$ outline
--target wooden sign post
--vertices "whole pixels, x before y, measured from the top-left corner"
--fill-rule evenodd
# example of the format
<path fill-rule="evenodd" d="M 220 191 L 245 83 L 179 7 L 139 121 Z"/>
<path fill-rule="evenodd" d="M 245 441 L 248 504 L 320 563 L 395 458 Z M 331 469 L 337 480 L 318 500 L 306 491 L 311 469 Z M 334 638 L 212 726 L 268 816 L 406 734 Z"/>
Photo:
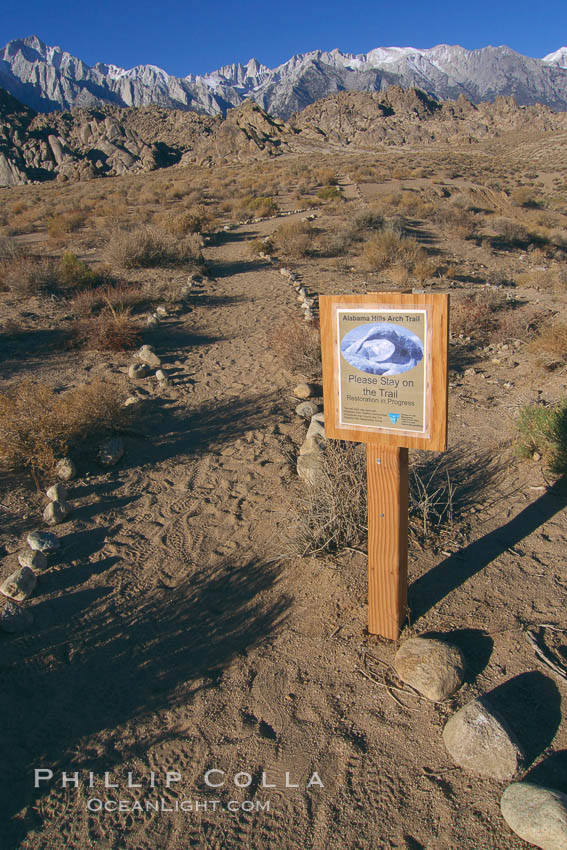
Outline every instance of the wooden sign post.
<path fill-rule="evenodd" d="M 368 529 L 368 569 L 369 573 L 368 612 L 369 632 L 394 640 L 398 639 L 407 611 L 408 463 L 408 448 L 442 451 L 447 447 L 447 400 L 448 294 L 369 293 L 364 295 L 319 296 L 323 374 L 323 387 L 326 437 L 367 443 Z"/>

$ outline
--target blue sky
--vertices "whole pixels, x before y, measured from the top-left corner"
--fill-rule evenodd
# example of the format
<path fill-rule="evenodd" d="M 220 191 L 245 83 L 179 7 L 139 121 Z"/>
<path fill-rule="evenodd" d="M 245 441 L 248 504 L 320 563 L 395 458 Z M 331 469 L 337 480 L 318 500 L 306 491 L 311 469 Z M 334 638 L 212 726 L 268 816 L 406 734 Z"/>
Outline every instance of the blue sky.
<path fill-rule="evenodd" d="M 56 44 L 92 65 L 99 60 L 128 68 L 143 63 L 153 63 L 178 76 L 206 72 L 232 62 L 244 62 L 253 56 L 272 68 L 297 52 L 338 47 L 346 52 L 360 53 L 378 46 L 399 46 L 430 47 L 439 43 L 459 44 L 470 49 L 503 43 L 526 55 L 541 57 L 567 43 L 567 0 L 550 0 L 542 5 L 524 0 L 478 0 L 463 7 L 459 0 L 407 0 L 400 2 L 354 2 L 331 0 L 288 0 L 272 2 L 252 0 L 237 2 L 184 2 L 180 0 L 98 1 L 92 3 L 30 0 L 4 7 L 1 20 L 0 43 L 35 33 L 47 44 Z"/>

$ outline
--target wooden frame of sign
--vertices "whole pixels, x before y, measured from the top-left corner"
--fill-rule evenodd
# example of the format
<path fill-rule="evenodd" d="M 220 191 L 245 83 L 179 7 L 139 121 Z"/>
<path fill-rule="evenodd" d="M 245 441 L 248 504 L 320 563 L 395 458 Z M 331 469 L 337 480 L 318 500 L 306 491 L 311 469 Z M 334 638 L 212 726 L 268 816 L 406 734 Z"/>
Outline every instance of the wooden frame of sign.
<path fill-rule="evenodd" d="M 365 295 L 319 296 L 320 313 L 325 432 L 327 438 L 367 443 L 369 614 L 369 632 L 393 639 L 398 639 L 407 609 L 408 448 L 446 450 L 447 439 L 449 295 L 442 294 L 370 293 Z"/>

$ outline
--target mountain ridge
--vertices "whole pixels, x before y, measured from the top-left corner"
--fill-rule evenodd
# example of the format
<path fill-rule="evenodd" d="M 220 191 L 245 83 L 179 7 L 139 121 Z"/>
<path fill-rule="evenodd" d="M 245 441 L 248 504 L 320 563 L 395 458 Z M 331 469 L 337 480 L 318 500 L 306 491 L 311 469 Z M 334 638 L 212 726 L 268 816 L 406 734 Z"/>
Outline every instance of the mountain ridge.
<path fill-rule="evenodd" d="M 361 54 L 344 53 L 337 48 L 330 51 L 315 50 L 295 55 L 272 70 L 253 57 L 246 64 L 232 63 L 203 75 L 173 76 L 158 66 L 147 64 L 125 69 L 113 64 L 98 62 L 91 66 L 57 46 L 47 46 L 37 35 L 9 41 L 0 52 L 0 86 L 26 105 L 42 113 L 79 107 L 92 108 L 108 104 L 122 107 L 154 105 L 221 116 L 250 97 L 272 115 L 285 119 L 323 97 L 342 91 L 382 91 L 389 85 L 421 88 L 431 97 L 441 100 L 457 99 L 462 93 L 473 102 L 492 101 L 499 96 L 513 96 L 521 106 L 541 103 L 559 111 L 567 111 L 567 47 L 562 47 L 540 59 L 527 57 L 503 45 L 468 50 L 458 45 L 439 44 L 431 48 L 395 47 L 378 47 Z"/>

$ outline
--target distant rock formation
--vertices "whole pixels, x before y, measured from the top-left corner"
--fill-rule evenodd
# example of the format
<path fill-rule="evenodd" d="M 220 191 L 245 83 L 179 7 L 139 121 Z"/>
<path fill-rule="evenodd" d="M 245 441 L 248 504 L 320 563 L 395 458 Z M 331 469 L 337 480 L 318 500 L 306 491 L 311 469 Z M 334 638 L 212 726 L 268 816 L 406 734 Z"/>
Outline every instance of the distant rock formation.
<path fill-rule="evenodd" d="M 458 100 L 440 103 L 416 89 L 406 90 L 393 86 L 382 92 L 343 92 L 326 97 L 291 117 L 288 123 L 273 117 L 249 99 L 222 118 L 152 106 L 133 108 L 103 107 L 99 109 L 78 108 L 66 113 L 37 114 L 0 89 L 0 187 L 54 179 L 72 181 L 150 171 L 175 165 L 237 163 L 277 156 L 291 152 L 327 152 L 344 148 L 374 150 L 379 147 L 463 143 L 472 145 L 508 132 L 533 130 L 541 132 L 567 130 L 567 113 L 556 113 L 544 106 L 519 107 L 512 98 L 499 98 L 493 103 L 473 104 L 461 96 Z"/>

